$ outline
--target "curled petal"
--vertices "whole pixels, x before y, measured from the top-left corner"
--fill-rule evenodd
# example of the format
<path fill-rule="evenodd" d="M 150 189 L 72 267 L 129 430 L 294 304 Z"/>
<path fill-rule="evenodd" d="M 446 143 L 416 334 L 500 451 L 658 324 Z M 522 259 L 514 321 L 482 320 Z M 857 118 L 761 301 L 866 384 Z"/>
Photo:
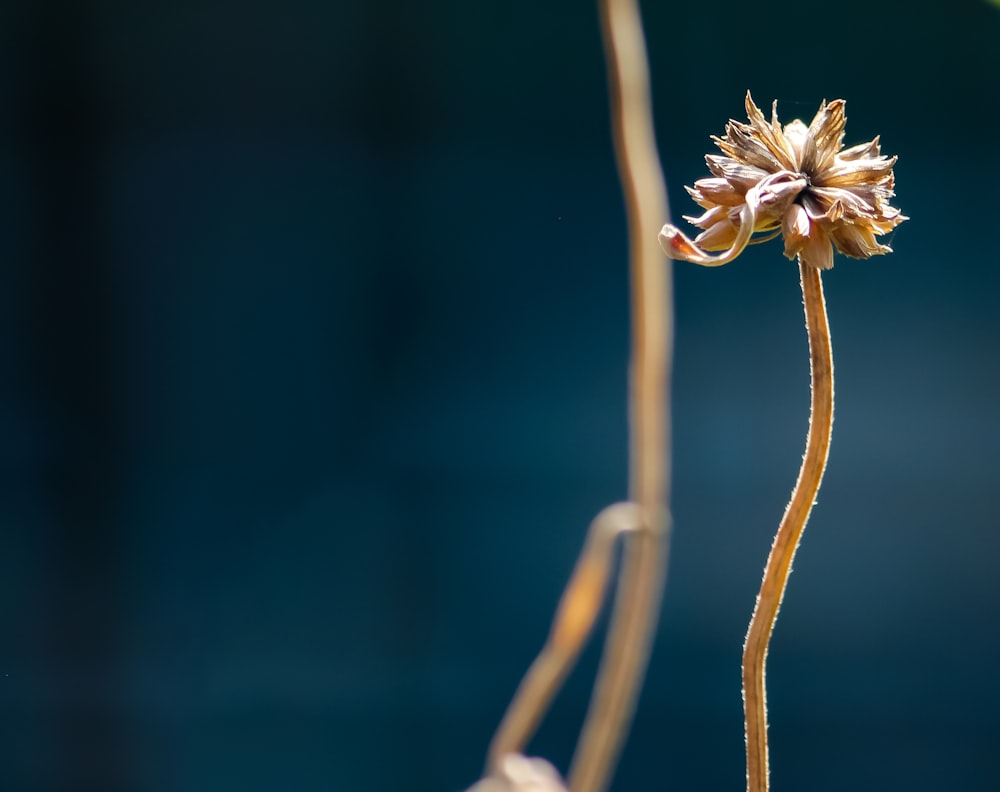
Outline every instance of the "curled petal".
<path fill-rule="evenodd" d="M 751 236 L 755 218 L 755 208 L 749 203 L 744 205 L 740 213 L 740 221 L 736 235 L 728 249 L 716 255 L 707 253 L 690 240 L 678 229 L 670 224 L 664 225 L 658 237 L 661 246 L 667 255 L 673 258 L 687 261 L 704 266 L 721 266 L 735 259 L 745 248 Z"/>
<path fill-rule="evenodd" d="M 747 193 L 746 199 L 747 203 L 754 201 L 758 204 L 758 214 L 764 219 L 771 221 L 779 219 L 798 196 L 809 184 L 800 174 L 789 171 L 781 171 L 765 178 L 755 187 Z"/>
<path fill-rule="evenodd" d="M 733 260 L 744 250 L 755 230 L 770 230 L 777 224 L 773 218 L 779 218 L 808 182 L 794 173 L 782 171 L 767 177 L 747 192 L 744 205 L 733 223 L 732 209 L 727 212 L 727 221 L 735 226 L 736 232 L 728 249 L 716 255 L 709 254 L 672 225 L 665 225 L 658 236 L 661 246 L 669 256 L 707 266 L 720 266 Z M 696 221 L 716 223 L 720 216 L 712 209 Z M 718 233 L 718 240 L 713 234 L 709 239 L 714 244 L 721 244 L 724 227 Z M 698 238 L 704 241 L 704 236 Z"/>

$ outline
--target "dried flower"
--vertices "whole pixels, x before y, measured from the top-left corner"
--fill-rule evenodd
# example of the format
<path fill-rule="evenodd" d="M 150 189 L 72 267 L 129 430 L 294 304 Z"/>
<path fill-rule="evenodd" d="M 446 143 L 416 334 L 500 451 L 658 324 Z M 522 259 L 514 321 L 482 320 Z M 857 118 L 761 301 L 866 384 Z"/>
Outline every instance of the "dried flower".
<path fill-rule="evenodd" d="M 730 120 L 723 138 L 712 137 L 724 155 L 705 156 L 712 177 L 699 180 L 688 191 L 696 203 L 706 210 L 701 216 L 684 218 L 703 230 L 693 242 L 674 226 L 665 225 L 659 235 L 661 245 L 670 257 L 713 267 L 730 262 L 749 244 L 784 236 L 784 255 L 824 270 L 833 266 L 833 246 L 846 255 L 858 259 L 891 252 L 891 248 L 876 241 L 875 236 L 885 234 L 907 218 L 888 203 L 893 195 L 893 167 L 897 158 L 880 155 L 879 137 L 868 143 L 842 150 L 845 125 L 844 100 L 824 101 L 808 127 L 797 119 L 783 126 L 779 123 L 775 101 L 770 124 L 747 92 L 745 105 L 750 125 Z M 717 256 L 705 251 L 722 251 Z"/>
<path fill-rule="evenodd" d="M 557 771 L 545 760 L 537 758 L 528 758 L 518 754 L 509 754 L 502 757 L 495 772 L 470 788 L 467 792 L 566 792 L 566 788 Z"/>

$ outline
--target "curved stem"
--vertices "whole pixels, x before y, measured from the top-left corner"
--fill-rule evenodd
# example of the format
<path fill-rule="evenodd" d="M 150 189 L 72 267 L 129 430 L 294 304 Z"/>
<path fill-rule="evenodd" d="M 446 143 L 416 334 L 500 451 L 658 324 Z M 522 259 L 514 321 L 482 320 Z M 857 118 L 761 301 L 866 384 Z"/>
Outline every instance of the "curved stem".
<path fill-rule="evenodd" d="M 832 349 L 821 279 L 821 270 L 800 260 L 800 274 L 809 344 L 812 389 L 810 421 L 804 458 L 794 490 L 776 534 L 766 565 L 763 579 L 744 645 L 742 672 L 746 736 L 747 776 L 747 792 L 765 792 L 768 788 L 768 759 L 765 666 L 768 646 L 791 568 L 792 561 L 820 486 L 827 460 L 833 420 L 834 390 Z"/>
<path fill-rule="evenodd" d="M 608 506 L 592 521 L 585 544 L 570 580 L 564 591 L 552 625 L 548 639 L 520 684 L 490 745 L 487 763 L 487 774 L 500 772 L 504 757 L 521 752 L 534 733 L 557 691 L 574 665 L 600 611 L 614 559 L 613 546 L 618 536 L 641 525 L 642 521 L 635 504 L 624 502 Z"/>
<path fill-rule="evenodd" d="M 637 0 L 601 0 L 601 25 L 607 65 L 616 158 L 625 200 L 629 231 L 632 320 L 630 411 L 630 499 L 641 507 L 642 525 L 626 537 L 612 621 L 591 703 L 569 774 L 569 788 L 575 792 L 604 792 L 627 733 L 650 654 L 664 581 L 669 535 L 669 383 L 672 343 L 670 262 L 662 259 L 657 238 L 660 225 L 668 215 L 667 196 L 653 131 L 645 41 Z"/>

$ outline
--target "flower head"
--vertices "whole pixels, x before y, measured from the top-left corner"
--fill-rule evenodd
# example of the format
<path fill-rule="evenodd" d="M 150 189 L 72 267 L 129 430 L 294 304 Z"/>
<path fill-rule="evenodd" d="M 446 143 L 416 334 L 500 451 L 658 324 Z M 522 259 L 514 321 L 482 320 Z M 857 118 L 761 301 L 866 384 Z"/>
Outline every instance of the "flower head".
<path fill-rule="evenodd" d="M 500 760 L 499 765 L 493 773 L 470 788 L 467 792 L 566 792 L 566 788 L 555 769 L 543 759 L 525 757 L 519 754 L 507 754 Z"/>
<path fill-rule="evenodd" d="M 696 203 L 706 211 L 698 217 L 684 217 L 703 231 L 692 241 L 673 225 L 665 225 L 659 235 L 661 245 L 670 257 L 713 267 L 730 262 L 749 244 L 784 236 L 784 255 L 825 270 L 833 266 L 833 247 L 849 257 L 864 258 L 892 251 L 874 237 L 885 234 L 907 218 L 888 203 L 893 195 L 893 167 L 897 158 L 881 155 L 878 136 L 869 143 L 842 149 L 845 125 L 844 100 L 824 101 L 808 127 L 798 119 L 781 126 L 774 102 L 769 124 L 748 93 L 745 102 L 749 125 L 731 119 L 722 138 L 712 137 L 722 154 L 705 156 L 712 176 L 696 181 L 693 188 L 686 188 Z"/>

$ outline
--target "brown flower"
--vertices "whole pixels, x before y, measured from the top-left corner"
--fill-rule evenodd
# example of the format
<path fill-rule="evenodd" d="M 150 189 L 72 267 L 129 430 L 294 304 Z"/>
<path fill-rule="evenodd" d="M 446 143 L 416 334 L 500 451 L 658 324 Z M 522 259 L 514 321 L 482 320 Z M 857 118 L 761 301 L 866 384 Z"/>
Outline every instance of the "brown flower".
<path fill-rule="evenodd" d="M 875 237 L 886 233 L 907 218 L 888 203 L 893 195 L 893 167 L 897 158 L 881 155 L 878 137 L 868 143 L 842 150 L 845 124 L 844 101 L 823 102 L 809 126 L 797 119 L 783 126 L 779 123 L 775 101 L 769 124 L 748 93 L 745 104 L 750 125 L 730 120 L 723 138 L 712 137 L 725 156 L 707 155 L 706 160 L 712 176 L 695 182 L 694 188 L 686 188 L 696 203 L 706 210 L 701 216 L 684 218 L 703 230 L 693 242 L 674 226 L 665 225 L 659 235 L 661 245 L 670 257 L 713 267 L 732 261 L 747 245 L 784 236 L 784 255 L 790 259 L 798 255 L 802 261 L 824 270 L 833 266 L 833 246 L 848 257 L 861 258 L 891 252 L 891 248 L 876 241 Z M 705 251 L 723 251 L 716 256 Z"/>

